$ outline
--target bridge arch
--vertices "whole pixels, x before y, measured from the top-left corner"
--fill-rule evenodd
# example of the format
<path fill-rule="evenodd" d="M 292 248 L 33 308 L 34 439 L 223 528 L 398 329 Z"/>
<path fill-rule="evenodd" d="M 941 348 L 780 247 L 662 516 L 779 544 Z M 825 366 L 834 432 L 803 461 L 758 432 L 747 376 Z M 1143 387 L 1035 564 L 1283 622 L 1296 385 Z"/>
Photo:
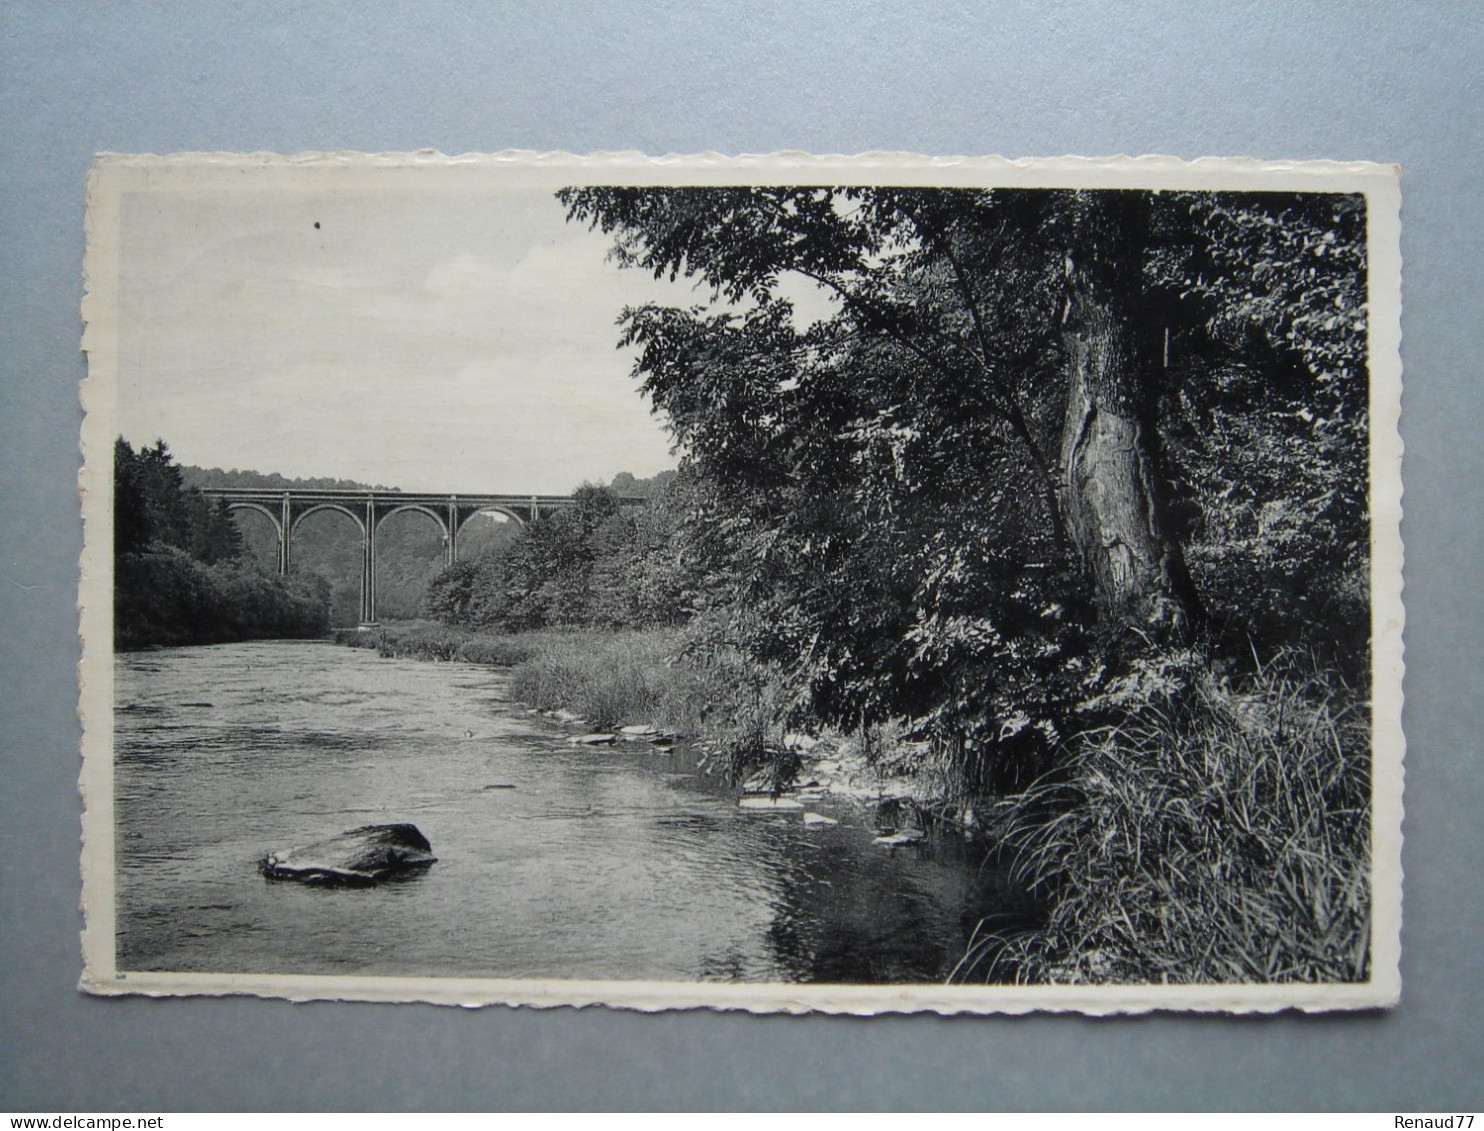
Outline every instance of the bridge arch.
<path fill-rule="evenodd" d="M 447 514 L 441 514 L 431 506 L 421 503 L 411 502 L 393 506 L 377 517 L 377 526 L 401 513 L 408 512 L 420 513 L 430 518 L 438 528 L 443 540 L 445 565 L 451 565 L 455 559 L 457 527 L 451 524 L 454 516 Z"/>
<path fill-rule="evenodd" d="M 466 531 L 475 520 L 482 515 L 497 516 L 510 526 L 518 530 L 523 530 L 530 525 L 530 515 L 506 506 L 491 504 L 492 505 L 460 506 L 454 517 L 454 534 L 453 541 L 454 553 L 450 555 L 450 566 L 457 560 L 458 547 L 467 545 Z M 481 541 L 476 530 L 467 537 L 474 537 L 476 546 Z"/>
<path fill-rule="evenodd" d="M 446 537 L 448 533 L 448 524 L 445 516 L 441 515 L 431 507 L 420 503 L 407 503 L 390 509 L 380 516 L 378 524 L 400 513 L 411 511 L 424 514 L 431 518 Z"/>
<path fill-rule="evenodd" d="M 280 520 L 280 516 L 265 505 L 254 502 L 230 502 L 225 505 L 228 512 L 243 510 L 250 510 L 261 514 L 268 518 L 278 538 L 282 539 L 284 533 Z"/>
<path fill-rule="evenodd" d="M 298 528 L 304 520 L 316 513 L 326 510 L 336 511 L 352 519 L 360 530 L 363 538 L 366 536 L 368 528 L 365 519 L 346 506 L 335 502 L 316 502 L 297 512 L 293 515 L 290 527 L 290 534 Z"/>
<path fill-rule="evenodd" d="M 418 499 L 404 502 L 384 501 L 376 506 L 372 535 L 377 544 L 371 568 L 378 573 L 372 580 L 377 614 L 389 611 L 392 616 L 417 615 L 423 596 L 433 579 L 454 562 L 456 544 L 452 524 L 455 518 L 448 505 Z M 437 540 L 423 523 L 431 521 Z M 397 567 L 391 570 L 385 568 L 394 559 Z M 400 518 L 404 515 L 419 515 L 423 518 Z"/>
<path fill-rule="evenodd" d="M 498 514 L 514 523 L 518 527 L 524 528 L 529 525 L 528 517 L 511 508 L 497 505 L 463 508 L 457 518 L 457 528 L 461 531 L 468 523 L 481 514 Z"/>
<path fill-rule="evenodd" d="M 294 533 L 307 519 L 327 511 L 350 519 L 361 534 L 361 593 L 359 600 L 358 620 L 365 626 L 375 622 L 375 516 L 370 505 L 359 515 L 344 501 L 332 499 L 310 499 L 303 502 L 292 501 L 288 520 L 289 544 L 294 538 Z"/>
<path fill-rule="evenodd" d="M 277 541 L 278 573 L 283 574 L 288 572 L 288 534 L 282 522 L 282 513 L 276 513 L 265 504 L 253 501 L 225 500 L 227 512 L 243 510 L 252 511 L 264 515 L 272 525 Z"/>

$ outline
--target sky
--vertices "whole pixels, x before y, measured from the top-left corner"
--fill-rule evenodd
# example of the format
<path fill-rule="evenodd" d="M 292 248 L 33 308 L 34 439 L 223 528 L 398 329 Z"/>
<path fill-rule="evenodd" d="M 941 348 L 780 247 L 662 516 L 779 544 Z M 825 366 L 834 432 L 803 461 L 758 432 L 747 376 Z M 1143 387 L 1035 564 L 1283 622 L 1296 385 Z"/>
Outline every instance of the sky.
<path fill-rule="evenodd" d="M 124 202 L 120 281 L 119 428 L 135 446 L 163 437 L 182 464 L 340 478 L 421 491 L 565 493 L 584 481 L 608 482 L 621 470 L 643 477 L 677 464 L 669 438 L 630 374 L 634 351 L 618 351 L 616 320 L 623 306 L 652 300 L 688 306 L 706 294 L 604 262 L 610 238 L 569 222 L 550 191 L 519 189 L 494 194 L 461 190 L 252 193 L 210 190 L 138 193 Z"/>

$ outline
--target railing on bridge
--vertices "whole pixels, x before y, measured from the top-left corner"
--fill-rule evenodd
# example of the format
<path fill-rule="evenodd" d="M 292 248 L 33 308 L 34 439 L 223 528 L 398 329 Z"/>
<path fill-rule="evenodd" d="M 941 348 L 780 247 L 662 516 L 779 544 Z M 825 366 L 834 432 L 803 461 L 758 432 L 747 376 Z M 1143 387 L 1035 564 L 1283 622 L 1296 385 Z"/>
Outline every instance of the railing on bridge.
<path fill-rule="evenodd" d="M 277 569 L 282 576 L 290 572 L 293 531 L 306 517 L 321 510 L 332 510 L 349 516 L 361 532 L 363 549 L 359 622 L 365 628 L 377 624 L 376 566 L 376 533 L 379 523 L 402 511 L 415 511 L 431 517 L 443 533 L 445 564 L 452 565 L 457 559 L 458 531 L 476 513 L 498 512 L 523 525 L 534 522 L 544 513 L 571 507 L 575 501 L 572 496 L 497 494 L 436 494 L 378 490 L 235 488 L 203 488 L 200 493 L 208 499 L 224 502 L 229 511 L 251 510 L 266 516 L 273 525 L 278 542 Z M 622 505 L 641 505 L 647 500 L 637 497 L 620 497 Z"/>

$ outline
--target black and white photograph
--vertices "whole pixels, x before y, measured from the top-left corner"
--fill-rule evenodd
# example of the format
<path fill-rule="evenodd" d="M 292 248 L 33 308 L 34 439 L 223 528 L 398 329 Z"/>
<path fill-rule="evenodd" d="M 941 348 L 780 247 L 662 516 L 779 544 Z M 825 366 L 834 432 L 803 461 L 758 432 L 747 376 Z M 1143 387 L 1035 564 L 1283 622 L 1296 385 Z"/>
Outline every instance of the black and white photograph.
<path fill-rule="evenodd" d="M 89 181 L 83 496 L 84 988 L 103 994 L 254 994 L 278 997 L 841 1013 L 1349 1009 L 1396 1003 L 1401 909 L 1400 278 L 1397 171 L 1391 166 L 1313 162 L 859 158 L 412 154 L 100 156 Z"/>

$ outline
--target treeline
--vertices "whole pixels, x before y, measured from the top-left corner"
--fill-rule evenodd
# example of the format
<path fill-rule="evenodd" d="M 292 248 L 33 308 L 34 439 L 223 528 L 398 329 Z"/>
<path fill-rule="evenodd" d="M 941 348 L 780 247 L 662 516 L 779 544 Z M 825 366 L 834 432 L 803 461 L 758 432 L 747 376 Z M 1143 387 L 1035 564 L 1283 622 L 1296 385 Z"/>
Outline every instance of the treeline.
<path fill-rule="evenodd" d="M 694 555 L 688 552 L 684 538 L 694 519 L 698 490 L 692 478 L 667 472 L 646 480 L 622 472 L 609 487 L 585 483 L 574 492 L 575 506 L 546 513 L 524 530 L 514 531 L 505 542 L 455 564 L 432 580 L 423 603 L 423 614 L 447 624 L 512 632 L 554 627 L 635 628 L 670 626 L 686 621 L 694 611 L 705 577 Z M 646 497 L 645 506 L 625 506 L 624 497 Z"/>
<path fill-rule="evenodd" d="M 201 488 L 240 488 L 273 490 L 322 489 L 327 490 L 374 491 L 394 491 L 397 489 L 378 485 L 372 486 L 352 480 L 332 477 L 288 477 L 276 472 L 266 473 L 251 469 L 201 468 L 183 464 L 181 470 L 186 485 Z"/>
<path fill-rule="evenodd" d="M 120 436 L 114 450 L 114 628 L 116 648 L 220 642 L 255 638 L 320 636 L 329 630 L 329 585 L 314 574 L 283 578 L 266 571 L 245 554 L 237 524 L 223 505 L 213 506 L 197 489 L 187 486 L 164 441 L 136 450 Z"/>

